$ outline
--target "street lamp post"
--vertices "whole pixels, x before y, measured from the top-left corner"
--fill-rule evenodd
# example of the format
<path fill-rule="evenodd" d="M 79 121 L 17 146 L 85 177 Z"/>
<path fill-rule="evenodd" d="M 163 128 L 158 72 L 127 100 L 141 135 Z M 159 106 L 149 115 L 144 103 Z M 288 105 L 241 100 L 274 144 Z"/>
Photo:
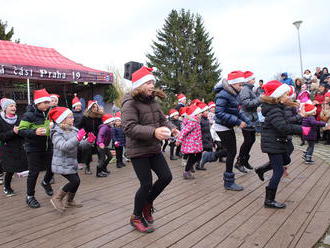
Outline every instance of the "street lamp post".
<path fill-rule="evenodd" d="M 303 76 L 303 71 L 302 56 L 301 50 L 300 35 L 299 29 L 301 24 L 302 24 L 302 21 L 301 20 L 293 22 L 293 25 L 297 28 L 298 34 L 298 42 L 299 50 L 300 62 L 301 76 Z"/>

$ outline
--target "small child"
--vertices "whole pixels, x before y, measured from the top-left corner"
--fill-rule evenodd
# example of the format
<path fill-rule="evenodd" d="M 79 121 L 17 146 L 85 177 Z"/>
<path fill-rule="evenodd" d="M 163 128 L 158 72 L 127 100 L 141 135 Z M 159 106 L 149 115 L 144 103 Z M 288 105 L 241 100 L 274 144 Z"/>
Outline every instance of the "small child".
<path fill-rule="evenodd" d="M 169 112 L 169 119 L 172 124 L 180 131 L 181 129 L 181 122 L 179 119 L 179 112 L 175 109 L 170 109 Z M 170 152 L 170 160 L 177 160 L 180 155 L 180 146 L 178 146 L 176 150 L 176 154 L 174 155 L 175 144 L 176 140 L 175 137 L 172 136 L 169 140 Z"/>
<path fill-rule="evenodd" d="M 110 145 L 112 134 L 112 130 L 111 126 L 114 120 L 114 117 L 110 114 L 107 114 L 103 115 L 102 120 L 103 124 L 100 125 L 97 137 L 97 142 L 96 142 L 99 155 L 99 163 L 97 167 L 97 170 L 96 177 L 107 177 L 110 172 L 111 171 L 107 170 L 107 166 L 111 159 L 112 159 L 112 155 L 110 150 L 108 146 Z"/>
<path fill-rule="evenodd" d="M 65 177 L 69 182 L 56 192 L 50 201 L 54 208 L 60 212 L 64 212 L 65 208 L 74 207 L 79 208 L 83 206 L 83 205 L 74 201 L 75 195 L 80 184 L 80 179 L 77 172 L 78 168 L 77 153 L 79 144 L 86 134 L 85 129 L 78 130 L 73 126 L 74 120 L 72 111 L 64 107 L 53 107 L 49 113 L 49 118 L 54 121 L 54 125 L 51 131 L 51 137 L 53 145 L 52 171 Z M 87 138 L 88 142 L 93 143 L 95 140 L 95 136 L 91 133 L 89 133 Z M 67 196 L 65 206 L 62 202 L 65 196 Z"/>
<path fill-rule="evenodd" d="M 304 112 L 306 117 L 303 118 L 302 125 L 304 127 L 309 127 L 311 128 L 308 134 L 304 136 L 304 140 L 308 141 L 308 146 L 306 151 L 304 152 L 303 159 L 304 159 L 306 164 L 311 164 L 315 162 L 312 159 L 313 152 L 314 150 L 315 142 L 317 139 L 317 131 L 318 127 L 326 127 L 325 130 L 329 130 L 330 128 L 330 124 L 329 126 L 326 122 L 318 121 L 316 120 L 314 116 L 315 115 L 317 110 L 316 106 L 315 106 L 311 104 L 304 104 L 303 109 Z"/>
<path fill-rule="evenodd" d="M 121 168 L 125 166 L 127 165 L 123 162 L 123 150 L 126 144 L 126 140 L 124 132 L 122 126 L 121 117 L 121 113 L 119 112 L 117 112 L 114 119 L 113 136 L 112 134 L 113 143 L 115 147 L 116 155 L 116 164 L 117 168 Z"/>
<path fill-rule="evenodd" d="M 325 99 L 323 104 L 322 105 L 322 109 L 320 115 L 320 119 L 325 122 L 327 122 L 330 126 L 330 92 L 327 92 L 325 95 Z M 323 132 L 323 136 L 326 141 L 325 143 L 326 145 L 330 145 L 330 130 L 324 130 Z"/>
<path fill-rule="evenodd" d="M 195 179 L 191 171 L 195 163 L 201 159 L 202 152 L 203 148 L 202 143 L 202 139 L 200 121 L 202 111 L 199 107 L 195 105 L 191 105 L 186 111 L 187 117 L 184 125 L 180 132 L 176 144 L 178 147 L 181 143 L 181 153 L 188 155 L 188 159 L 183 176 L 184 179 Z"/>

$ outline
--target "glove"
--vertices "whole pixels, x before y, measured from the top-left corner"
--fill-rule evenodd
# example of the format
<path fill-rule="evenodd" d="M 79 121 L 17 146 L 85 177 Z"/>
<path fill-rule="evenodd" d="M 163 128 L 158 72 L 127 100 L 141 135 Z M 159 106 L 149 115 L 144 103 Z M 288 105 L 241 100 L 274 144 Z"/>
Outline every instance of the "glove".
<path fill-rule="evenodd" d="M 115 147 L 119 147 L 120 146 L 120 142 L 119 141 L 115 141 L 114 144 Z"/>
<path fill-rule="evenodd" d="M 99 146 L 102 150 L 103 149 L 105 148 L 105 145 L 102 143 L 100 143 Z"/>
<path fill-rule="evenodd" d="M 77 137 L 78 141 L 81 141 L 84 137 L 86 135 L 86 131 L 84 129 L 80 129 L 77 134 Z"/>
<path fill-rule="evenodd" d="M 90 132 L 91 133 L 88 133 L 87 141 L 90 143 L 95 143 L 93 142 L 97 139 L 96 138 L 94 134 Z"/>
<path fill-rule="evenodd" d="M 306 136 L 310 133 L 311 127 L 302 127 L 302 133 L 305 137 Z"/>

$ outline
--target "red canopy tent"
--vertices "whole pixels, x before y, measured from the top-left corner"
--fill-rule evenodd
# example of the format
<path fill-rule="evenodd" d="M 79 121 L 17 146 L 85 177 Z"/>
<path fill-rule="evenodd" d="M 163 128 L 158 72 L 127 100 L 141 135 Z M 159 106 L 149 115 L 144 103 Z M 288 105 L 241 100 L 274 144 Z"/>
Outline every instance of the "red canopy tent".
<path fill-rule="evenodd" d="M 28 88 L 28 98 L 30 98 L 29 85 L 30 80 L 46 81 L 79 82 L 88 82 L 105 84 L 109 84 L 113 82 L 113 74 L 84 66 L 66 58 L 54 49 L 16 43 L 9 41 L 0 40 L 0 78 L 25 79 L 27 80 Z"/>

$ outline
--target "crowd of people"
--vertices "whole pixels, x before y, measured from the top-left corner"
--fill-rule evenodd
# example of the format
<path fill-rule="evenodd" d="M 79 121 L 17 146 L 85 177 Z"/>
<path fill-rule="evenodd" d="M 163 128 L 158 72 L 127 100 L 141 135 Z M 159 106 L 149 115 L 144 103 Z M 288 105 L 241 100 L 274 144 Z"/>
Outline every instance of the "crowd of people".
<path fill-rule="evenodd" d="M 307 150 L 302 154 L 305 164 L 312 164 L 315 143 L 324 140 L 326 144 L 330 144 L 330 75 L 327 68 L 317 68 L 314 75 L 307 69 L 302 77 L 292 80 L 287 73 L 282 73 L 280 81 L 276 80 L 264 83 L 261 79 L 257 88 L 254 73 L 250 71 L 233 71 L 213 88 L 216 94 L 214 101 L 206 103 L 201 99 L 189 100 L 183 93 L 177 94 L 178 104 L 169 110 L 167 117 L 163 113 L 157 99 L 163 100 L 166 96 L 163 91 L 155 88 L 156 79 L 151 68 L 143 67 L 132 74 L 132 89 L 124 96 L 121 112 L 109 114 L 95 101 L 89 101 L 84 112 L 79 98 L 75 96 L 72 101 L 72 110 L 58 106 L 58 95 L 50 94 L 44 89 L 34 91 L 34 104 L 28 106 L 25 114 L 21 117 L 16 115 L 16 104 L 14 100 L 5 98 L 1 99 L 0 134 L 1 182 L 5 196 L 15 196 L 11 183 L 14 173 L 27 173 L 27 183 L 26 204 L 31 208 L 39 208 L 40 204 L 35 197 L 35 188 L 40 171 L 46 171 L 41 184 L 54 208 L 61 212 L 70 207 L 82 207 L 81 203 L 74 201 L 80 184 L 78 170 L 83 168 L 86 175 L 93 174 L 90 164 L 94 154 L 98 154 L 98 163 L 95 174 L 97 178 L 106 177 L 111 173 L 107 167 L 112 157 L 116 155 L 116 165 L 119 169 L 125 165 L 123 158 L 129 157 L 140 184 L 134 199 L 134 209 L 129 222 L 138 231 L 147 233 L 154 231 L 153 204 L 155 200 L 172 180 L 171 171 L 163 154 L 169 145 L 170 151 L 170 160 L 182 159 L 183 170 L 182 174 L 183 180 L 194 180 L 197 170 L 204 171 L 208 162 L 226 163 L 223 175 L 223 185 L 226 190 L 239 191 L 244 190 L 244 186 L 235 182 L 235 169 L 242 174 L 254 170 L 259 179 L 264 181 L 264 174 L 271 169 L 273 173 L 265 190 L 266 194 L 264 206 L 270 208 L 285 208 L 286 204 L 275 201 L 277 189 L 282 176 L 288 174 L 287 167 L 291 161 L 290 156 L 294 149 L 291 136 L 300 135 L 303 144 L 308 143 Z M 268 161 L 258 168 L 250 164 L 251 151 L 259 131 L 261 135 L 261 150 L 268 155 Z M 54 173 L 63 176 L 68 182 L 54 193 L 51 185 L 54 181 Z M 237 151 L 236 127 L 242 130 L 243 142 Z M 153 183 L 152 170 L 159 178 Z"/>

